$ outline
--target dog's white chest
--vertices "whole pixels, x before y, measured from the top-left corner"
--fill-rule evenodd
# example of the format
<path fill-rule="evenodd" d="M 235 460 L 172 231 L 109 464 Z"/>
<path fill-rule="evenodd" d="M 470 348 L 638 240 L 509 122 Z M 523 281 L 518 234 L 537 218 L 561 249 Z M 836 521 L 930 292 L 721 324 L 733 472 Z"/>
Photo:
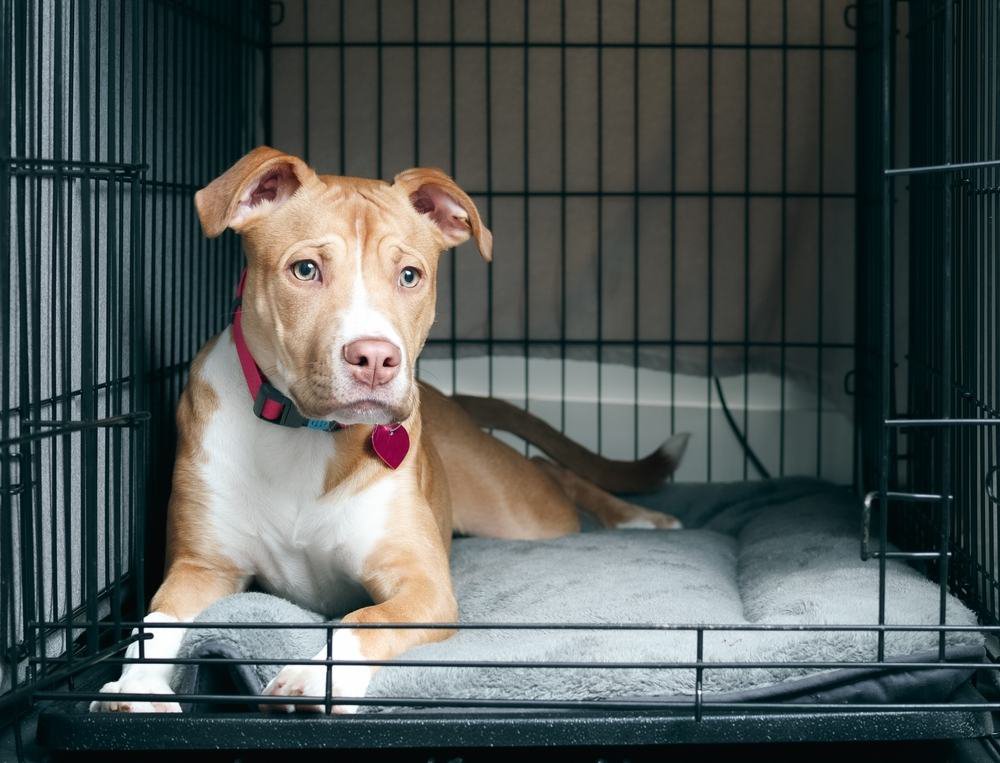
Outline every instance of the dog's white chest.
<path fill-rule="evenodd" d="M 334 438 L 326 432 L 280 427 L 247 415 L 251 404 L 228 330 L 221 335 L 202 366 L 202 378 L 215 389 L 221 404 L 206 428 L 203 442 L 206 458 L 201 473 L 209 488 L 209 529 L 219 550 L 243 569 L 252 570 L 257 581 L 263 588 L 313 610 L 333 614 L 360 606 L 366 597 L 358 582 L 366 558 L 384 532 L 394 485 L 390 475 L 358 493 L 324 492 L 326 472 L 335 454 Z"/>

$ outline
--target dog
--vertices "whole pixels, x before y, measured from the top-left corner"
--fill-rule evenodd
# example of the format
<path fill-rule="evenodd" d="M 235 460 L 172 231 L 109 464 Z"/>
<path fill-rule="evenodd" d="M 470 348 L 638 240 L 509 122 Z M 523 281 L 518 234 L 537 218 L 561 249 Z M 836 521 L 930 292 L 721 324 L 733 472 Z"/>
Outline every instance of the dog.
<path fill-rule="evenodd" d="M 215 238 L 229 228 L 241 236 L 247 261 L 231 326 L 209 341 L 195 358 L 177 410 L 178 444 L 168 511 L 166 575 L 144 620 L 146 660 L 175 658 L 185 629 L 157 624 L 189 622 L 214 601 L 246 589 L 252 583 L 311 610 L 346 614 L 343 623 L 455 623 L 459 617 L 449 572 L 449 546 L 454 533 L 513 539 L 550 538 L 580 531 L 578 507 L 594 515 L 604 527 L 676 528 L 677 519 L 621 501 L 607 491 L 642 491 L 658 487 L 674 472 L 687 439 L 677 435 L 641 461 L 614 462 L 590 452 L 531 415 L 499 400 L 446 395 L 415 380 L 415 364 L 434 320 L 437 270 L 440 254 L 472 238 L 486 262 L 492 259 L 492 237 L 470 197 L 440 169 L 414 168 L 397 175 L 392 182 L 318 174 L 299 158 L 262 145 L 194 195 L 203 233 Z M 375 666 L 335 665 L 330 672 L 319 664 L 285 666 L 263 692 L 279 697 L 364 698 Z M 339 629 L 332 639 L 332 658 L 347 661 L 391 660 L 414 646 L 448 638 L 453 629 Z M 139 661 L 127 664 L 118 680 L 105 684 L 102 693 L 164 695 L 151 703 L 109 696 L 91 703 L 94 711 L 178 712 L 169 683 L 174 665 Z M 538 446 L 553 459 L 529 459 L 484 431 L 483 426 L 507 430 Z M 318 711 L 326 705 L 272 701 L 262 709 Z M 356 712 L 357 704 L 337 702 L 334 713 Z M 125 656 L 140 655 L 135 641 Z"/>

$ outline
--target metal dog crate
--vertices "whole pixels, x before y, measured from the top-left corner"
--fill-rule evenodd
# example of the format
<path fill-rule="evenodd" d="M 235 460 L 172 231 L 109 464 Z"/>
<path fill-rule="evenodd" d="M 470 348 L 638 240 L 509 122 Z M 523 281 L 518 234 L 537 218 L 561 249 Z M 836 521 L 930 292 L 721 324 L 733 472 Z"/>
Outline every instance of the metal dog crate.
<path fill-rule="evenodd" d="M 0 234 L 3 316 L 0 332 L 0 723 L 23 754 L 22 722 L 40 712 L 43 743 L 58 750 L 203 748 L 632 745 L 678 742 L 940 738 L 989 734 L 996 679 L 986 667 L 958 700 L 893 705 L 717 705 L 695 698 L 687 707 L 525 704 L 518 713 L 485 706 L 419 717 L 277 718 L 245 713 L 179 717 L 93 716 L 68 711 L 120 668 L 121 653 L 162 573 L 164 516 L 173 452 L 173 412 L 190 359 L 205 340 L 225 326 L 242 256 L 234 235 L 207 242 L 198 229 L 192 194 L 257 143 L 277 145 L 330 172 L 385 177 L 416 163 L 442 166 L 472 193 L 497 239 L 492 270 L 457 251 L 441 268 L 439 317 L 418 370 L 442 389 L 503 396 L 525 405 L 583 443 L 619 458 L 641 453 L 676 430 L 697 434 L 679 478 L 712 481 L 807 473 L 857 487 L 860 542 L 885 570 L 886 544 L 894 541 L 942 587 L 961 596 L 991 635 L 998 629 L 997 442 L 1000 341 L 997 301 L 998 130 L 1000 10 L 992 0 L 290 0 L 284 2 L 173 0 L 1 0 L 0 5 Z M 692 653 L 699 677 L 711 667 Z"/>

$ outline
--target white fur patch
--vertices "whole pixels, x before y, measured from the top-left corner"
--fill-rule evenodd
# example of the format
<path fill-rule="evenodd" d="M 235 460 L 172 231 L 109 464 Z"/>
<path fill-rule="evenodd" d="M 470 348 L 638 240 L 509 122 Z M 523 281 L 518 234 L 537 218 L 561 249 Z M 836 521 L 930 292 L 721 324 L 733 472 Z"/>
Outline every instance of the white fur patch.
<path fill-rule="evenodd" d="M 368 297 L 368 287 L 365 283 L 364 266 L 364 253 L 361 247 L 361 220 L 355 221 L 354 261 L 354 282 L 351 287 L 351 304 L 341 318 L 340 337 L 341 346 L 337 348 L 337 352 L 341 352 L 344 346 L 358 339 L 383 339 L 396 345 L 400 350 L 399 374 L 394 381 L 405 379 L 408 359 L 402 337 L 386 316 L 372 306 Z"/>
<path fill-rule="evenodd" d="M 636 517 L 617 524 L 616 529 L 654 529 L 656 527 L 652 521 L 640 517 Z"/>
<path fill-rule="evenodd" d="M 162 663 L 131 663 L 125 665 L 120 680 L 104 684 L 101 693 L 173 694 L 169 681 L 176 666 Z M 132 642 L 126 650 L 125 657 L 135 659 L 141 656 L 147 659 L 175 658 L 186 629 L 182 628 L 144 628 L 144 633 L 153 636 L 142 641 L 142 656 L 139 641 Z M 89 709 L 93 712 L 180 712 L 180 704 L 170 701 L 154 702 L 131 700 L 116 700 L 110 699 L 92 701 Z M 151 612 L 143 619 L 144 624 L 149 623 L 179 622 L 177 618 L 160 612 Z M 136 635 L 139 629 L 133 629 L 132 636 Z"/>
<path fill-rule="evenodd" d="M 362 665 L 353 666 L 335 666 L 333 670 L 333 677 L 334 695 L 359 698 L 365 696 L 374 671 L 373 667 Z M 332 650 L 335 659 L 350 660 L 365 660 L 360 648 L 360 640 L 356 634 L 347 630 L 338 630 L 334 635 L 332 643 Z M 354 705 L 343 706 L 342 712 L 354 713 L 358 710 L 358 706 Z M 325 649 L 321 654 L 325 659 Z"/>
<path fill-rule="evenodd" d="M 660 451 L 673 461 L 675 468 L 680 463 L 688 445 L 691 435 L 689 432 L 675 434 L 671 437 L 660 446 Z"/>
<path fill-rule="evenodd" d="M 289 665 L 282 669 L 263 691 L 263 695 L 278 696 L 305 696 L 326 697 L 327 675 L 331 676 L 331 697 L 345 697 L 360 698 L 365 696 L 374 671 L 373 667 L 362 665 L 336 665 L 328 672 L 325 665 Z M 349 630 L 337 630 L 332 641 L 332 658 L 338 660 L 363 660 L 358 637 Z M 323 712 L 325 705 L 281 704 L 262 705 L 263 709 L 291 712 L 300 711 Z M 340 714 L 352 714 L 357 712 L 358 705 L 333 705 L 332 712 Z M 325 648 L 312 658 L 320 661 L 327 659 L 327 652 Z"/>
<path fill-rule="evenodd" d="M 400 360 L 398 374 L 386 387 L 386 393 L 402 396 L 405 392 L 408 381 L 407 367 L 408 361 L 406 348 L 401 336 L 392 323 L 377 307 L 371 304 L 369 292 L 364 278 L 363 263 L 363 254 L 360 221 L 356 221 L 355 258 L 355 273 L 351 291 L 351 301 L 347 311 L 342 314 L 337 345 L 335 349 L 334 368 L 342 368 L 341 358 L 345 346 L 356 340 L 365 338 L 386 340 L 400 349 Z"/>
<path fill-rule="evenodd" d="M 221 334 L 202 367 L 202 379 L 214 388 L 221 404 L 206 426 L 203 442 L 205 457 L 199 471 L 208 488 L 210 509 L 205 520 L 214 546 L 240 568 L 252 573 L 266 589 L 311 610 L 325 612 L 345 611 L 361 605 L 366 597 L 358 581 L 364 561 L 384 533 L 398 477 L 391 472 L 357 494 L 344 487 L 325 495 L 326 470 L 335 453 L 335 438 L 326 432 L 282 427 L 258 419 L 252 414 L 251 402 L 228 329 Z"/>

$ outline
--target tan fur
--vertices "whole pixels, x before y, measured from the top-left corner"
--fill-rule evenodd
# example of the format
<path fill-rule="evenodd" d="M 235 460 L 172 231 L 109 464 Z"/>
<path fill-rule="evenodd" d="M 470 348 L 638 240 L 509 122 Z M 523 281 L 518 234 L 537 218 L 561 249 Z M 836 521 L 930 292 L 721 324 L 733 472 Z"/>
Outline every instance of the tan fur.
<path fill-rule="evenodd" d="M 536 445 L 559 463 L 577 474 L 586 474 L 589 481 L 607 491 L 640 493 L 652 491 L 662 486 L 668 477 L 675 471 L 677 464 L 672 455 L 660 448 L 641 460 L 629 461 L 613 460 L 592 452 L 567 438 L 546 422 L 503 400 L 462 395 L 455 395 L 453 400 L 481 426 L 510 432 Z"/>
<path fill-rule="evenodd" d="M 663 529 L 675 529 L 680 527 L 679 521 L 671 515 L 638 507 L 604 491 L 593 483 L 581 477 L 568 469 L 552 463 L 540 457 L 536 457 L 531 460 L 536 464 L 559 485 L 573 503 L 594 516 L 606 528 L 613 529 L 633 523 L 648 523 L 648 526 Z"/>
<path fill-rule="evenodd" d="M 579 531 L 579 519 L 574 505 L 565 492 L 543 471 L 512 448 L 481 430 L 459 406 L 435 389 L 421 385 L 422 413 L 428 433 L 444 462 L 444 475 L 451 493 L 454 530 L 463 534 L 490 537 L 523 539 L 555 537 Z"/>
<path fill-rule="evenodd" d="M 447 544 L 439 542 L 440 526 L 423 496 L 416 491 L 393 517 L 394 533 L 366 560 L 363 584 L 377 604 L 357 610 L 343 618 L 347 622 L 370 623 L 450 623 L 458 620 L 457 604 L 451 587 Z M 368 659 L 391 659 L 415 645 L 442 640 L 453 633 L 452 629 L 416 629 L 384 630 L 352 631 L 359 638 L 361 653 Z"/>
<path fill-rule="evenodd" d="M 418 356 L 434 319 L 437 265 L 442 249 L 472 236 L 486 261 L 492 257 L 492 238 L 470 198 L 442 171 L 418 168 L 397 175 L 393 186 L 379 181 L 318 175 L 298 159 L 261 146 L 195 196 L 205 234 L 214 237 L 230 226 L 242 234 L 249 267 L 243 302 L 243 325 L 247 344 L 266 376 L 288 380 L 288 393 L 305 416 L 337 418 L 356 410 L 332 381 L 336 354 L 329 351 L 339 326 L 330 317 L 340 315 L 351 301 L 359 248 L 368 298 L 377 303 L 399 333 L 410 361 Z M 486 433 L 462 407 L 432 388 L 416 383 L 411 362 L 406 396 L 402 400 L 378 401 L 387 420 L 405 424 L 412 448 L 397 472 L 390 472 L 370 451 L 371 426 L 357 424 L 336 433 L 336 458 L 327 465 L 323 488 L 354 493 L 381 479 L 392 479 L 399 489 L 384 536 L 364 562 L 361 582 L 376 603 L 346 615 L 345 622 L 452 622 L 458 617 L 447 560 L 452 532 L 504 538 L 548 538 L 580 530 L 577 503 L 597 514 L 606 525 L 647 515 L 559 467 L 530 460 Z M 168 525 L 168 577 L 153 601 L 153 608 L 181 618 L 191 617 L 216 598 L 244 587 L 252 571 L 239 570 L 206 547 L 199 523 L 206 511 L 205 488 L 195 475 L 205 423 L 218 405 L 214 392 L 198 375 L 207 347 L 196 360 L 178 412 L 180 439 Z M 449 629 L 430 630 L 357 630 L 361 651 L 369 659 L 390 659 L 414 645 L 448 637 Z M 413 195 L 428 187 L 447 194 L 460 209 L 448 217 L 446 232 L 412 206 Z M 325 278 L 320 282 L 301 282 L 290 275 L 291 264 L 304 257 L 320 263 Z M 276 203 L 246 204 L 267 177 L 276 185 Z M 406 291 L 397 281 L 403 267 L 416 267 L 424 274 L 419 286 Z M 542 431 L 549 442 L 567 448 L 560 434 Z"/>
<path fill-rule="evenodd" d="M 181 397 L 177 412 L 178 442 L 167 522 L 166 573 L 164 581 L 151 601 L 151 608 L 182 620 L 191 618 L 212 602 L 245 586 L 248 575 L 238 569 L 226 558 L 216 553 L 206 539 L 203 518 L 208 510 L 205 501 L 206 489 L 195 465 L 204 457 L 201 446 L 204 429 L 211 415 L 219 406 L 213 389 L 201 380 L 199 371 L 215 342 L 214 338 L 206 344 L 192 363 L 188 383 Z"/>
<path fill-rule="evenodd" d="M 452 179 L 439 169 L 433 168 L 413 168 L 397 175 L 394 179 L 394 184 L 400 187 L 408 195 L 424 185 L 429 185 L 444 188 L 451 193 L 465 210 L 470 234 L 475 241 L 483 258 L 488 262 L 492 260 L 493 240 L 492 234 L 483 223 L 476 207 L 472 200 Z M 442 240 L 443 248 L 462 242 L 451 242 L 446 236 Z"/>

